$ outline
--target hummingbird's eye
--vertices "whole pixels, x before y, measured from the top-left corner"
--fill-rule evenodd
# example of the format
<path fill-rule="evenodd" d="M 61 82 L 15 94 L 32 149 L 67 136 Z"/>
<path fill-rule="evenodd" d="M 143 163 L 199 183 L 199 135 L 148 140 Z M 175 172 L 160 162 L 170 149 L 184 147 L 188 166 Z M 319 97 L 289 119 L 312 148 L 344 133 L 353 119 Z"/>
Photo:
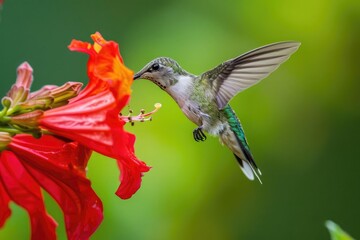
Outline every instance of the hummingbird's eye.
<path fill-rule="evenodd" d="M 151 69 L 156 71 L 157 70 L 158 70 L 160 66 L 159 65 L 158 63 L 154 63 L 151 68 Z"/>

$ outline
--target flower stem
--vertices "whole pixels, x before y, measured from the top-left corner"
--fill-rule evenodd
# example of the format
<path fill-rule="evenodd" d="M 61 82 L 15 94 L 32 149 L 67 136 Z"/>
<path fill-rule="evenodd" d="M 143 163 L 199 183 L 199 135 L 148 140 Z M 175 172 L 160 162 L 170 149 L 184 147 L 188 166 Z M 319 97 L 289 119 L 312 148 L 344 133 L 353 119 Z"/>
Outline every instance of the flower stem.
<path fill-rule="evenodd" d="M 5 107 L 1 110 L 0 115 L 0 119 L 4 118 L 2 117 L 5 116 L 8 110 L 8 107 Z"/>
<path fill-rule="evenodd" d="M 18 105 L 16 106 L 15 106 L 11 108 L 10 108 L 7 110 L 7 114 L 8 116 L 11 115 L 16 112 L 20 109 Z"/>
<path fill-rule="evenodd" d="M 20 130 L 11 128 L 0 128 L 0 132 L 7 132 L 11 134 L 17 134 L 22 133 Z"/>
<path fill-rule="evenodd" d="M 6 116 L 1 116 L 0 114 L 0 124 L 8 124 L 10 122 L 11 118 Z"/>

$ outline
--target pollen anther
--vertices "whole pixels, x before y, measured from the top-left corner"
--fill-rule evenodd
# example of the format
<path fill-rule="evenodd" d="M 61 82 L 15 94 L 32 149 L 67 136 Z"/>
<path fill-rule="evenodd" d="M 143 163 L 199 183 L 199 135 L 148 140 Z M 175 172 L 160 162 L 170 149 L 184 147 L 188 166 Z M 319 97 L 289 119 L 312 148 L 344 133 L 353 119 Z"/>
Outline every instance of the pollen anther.
<path fill-rule="evenodd" d="M 152 121 L 152 117 L 151 115 L 158 111 L 159 108 L 161 108 L 161 104 L 159 103 L 157 103 L 154 105 L 155 109 L 147 113 L 146 113 L 144 109 L 141 109 L 139 114 L 136 116 L 132 116 L 130 115 L 134 112 L 131 110 L 129 110 L 129 114 L 127 116 L 123 116 L 121 113 L 119 114 L 121 119 L 126 122 L 130 122 L 132 127 L 133 125 L 134 127 L 135 122 L 139 122 Z"/>

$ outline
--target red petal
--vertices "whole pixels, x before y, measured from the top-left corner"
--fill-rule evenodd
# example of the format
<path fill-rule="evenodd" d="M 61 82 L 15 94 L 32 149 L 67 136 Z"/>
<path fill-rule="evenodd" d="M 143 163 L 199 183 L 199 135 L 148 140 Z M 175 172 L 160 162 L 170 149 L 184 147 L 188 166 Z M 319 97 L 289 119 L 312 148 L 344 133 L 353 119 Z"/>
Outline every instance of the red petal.
<path fill-rule="evenodd" d="M 140 188 L 143 174 L 145 172 L 147 172 L 151 169 L 145 163 L 137 159 L 134 153 L 134 149 L 135 135 L 127 133 L 128 147 L 127 156 L 122 157 L 117 159 L 117 162 L 121 172 L 121 176 L 120 179 L 121 183 L 119 187 L 116 192 L 119 197 L 123 199 L 128 199 Z"/>
<path fill-rule="evenodd" d="M 77 51 L 86 53 L 91 54 L 93 52 L 92 45 L 90 43 L 84 42 L 77 40 L 72 40 L 72 41 L 68 47 L 71 51 Z"/>
<path fill-rule="evenodd" d="M 133 81 L 133 72 L 127 68 L 125 66 L 119 51 L 118 44 L 112 41 L 107 41 L 97 32 L 91 36 L 95 42 L 93 45 L 76 40 L 73 40 L 69 46 L 69 50 L 83 52 L 89 54 L 88 67 L 88 71 L 89 83 L 76 99 L 75 97 L 74 101 L 99 93 L 105 90 L 103 89 L 109 89 L 113 92 L 114 96 L 117 101 L 131 93 L 130 87 Z"/>
<path fill-rule="evenodd" d="M 29 213 L 31 224 L 31 239 L 56 239 L 56 234 L 55 229 L 57 225 L 55 221 L 46 213 L 42 195 L 39 186 L 24 168 L 17 157 L 11 152 L 7 151 L 3 151 L 0 167 L 0 178 L 3 185 L 6 189 L 8 194 L 14 202 L 25 209 Z"/>
<path fill-rule="evenodd" d="M 39 184 L 57 201 L 64 213 L 67 234 L 69 239 L 88 239 L 98 227 L 103 218 L 101 201 L 92 189 L 90 181 L 85 178 L 85 166 L 90 155 L 90 150 L 75 142 L 65 143 L 51 136 L 44 136 L 39 139 L 34 139 L 33 137 L 25 135 L 17 135 L 10 145 L 10 149 L 20 156 L 25 167 Z M 52 142 L 53 146 L 48 146 L 46 142 Z"/>
<path fill-rule="evenodd" d="M 88 69 L 89 84 L 85 88 L 77 97 L 71 100 L 69 106 L 95 95 L 99 96 L 105 91 L 111 91 L 115 102 L 111 109 L 107 110 L 106 120 L 107 128 L 94 119 L 86 133 L 93 133 L 92 141 L 90 135 L 85 136 L 85 132 L 78 131 L 77 124 L 66 124 L 70 129 L 60 129 L 65 123 L 57 122 L 43 122 L 43 126 L 47 128 L 52 132 L 80 142 L 100 153 L 116 159 L 121 170 L 121 183 L 116 194 L 125 199 L 131 197 L 140 187 L 142 174 L 150 169 L 145 163 L 140 161 L 135 157 L 133 147 L 135 139 L 133 135 L 126 133 L 123 129 L 123 122 L 119 120 L 118 114 L 127 103 L 131 92 L 130 88 L 133 81 L 133 72 L 126 67 L 120 54 L 118 44 L 112 41 L 107 41 L 97 32 L 91 36 L 94 41 L 93 45 L 74 40 L 69 46 L 70 50 L 80 51 L 89 54 Z M 104 132 L 102 135 L 94 133 L 101 127 Z M 90 120 L 92 118 L 81 117 L 79 113 L 78 119 Z M 64 114 L 59 107 L 59 116 Z M 58 128 L 54 129 L 55 124 Z M 96 111 L 100 112 L 101 108 Z M 72 129 L 71 133 L 67 132 Z"/>
<path fill-rule="evenodd" d="M 11 211 L 9 207 L 10 198 L 7 193 L 1 181 L 0 182 L 0 207 L 1 205 L 0 212 L 0 227 L 2 227 L 5 223 L 8 218 L 11 214 Z M 7 153 L 3 152 L 5 153 L 0 153 L 0 165 L 3 160 L 2 161 L 3 156 Z"/>
<path fill-rule="evenodd" d="M 129 69 L 122 63 L 122 59 L 119 52 L 118 45 L 113 42 L 109 42 L 103 46 L 99 53 L 96 56 L 93 61 L 94 68 L 93 75 L 89 77 L 101 81 L 107 82 L 111 91 L 113 92 L 114 96 L 117 101 L 125 96 L 130 95 L 131 91 L 131 85 L 133 82 L 133 72 Z M 125 106 L 121 106 L 121 110 L 122 108 Z M 92 59 L 90 57 L 89 61 Z"/>
<path fill-rule="evenodd" d="M 126 143 L 120 138 L 124 133 L 123 128 L 124 122 L 119 119 L 118 114 L 128 101 L 130 94 L 130 86 L 133 80 L 133 73 L 123 65 L 122 59 L 119 51 L 118 44 L 112 41 L 107 41 L 97 32 L 91 36 L 95 43 L 93 45 L 77 40 L 73 40 L 68 48 L 71 50 L 80 51 L 89 54 L 88 69 L 89 83 L 79 95 L 70 101 L 68 105 L 51 110 L 46 111 L 40 123 L 41 126 L 54 133 L 79 142 L 98 152 L 110 157 L 117 158 L 120 152 L 126 150 Z"/>
<path fill-rule="evenodd" d="M 115 141 L 115 136 L 122 135 L 124 122 L 119 120 L 114 98 L 110 91 L 106 91 L 77 101 L 64 106 L 46 111 L 40 120 L 40 126 L 56 134 L 78 142 L 100 153 L 110 157 L 115 157 L 111 152 L 117 151 L 121 151 L 125 148 L 122 140 Z"/>

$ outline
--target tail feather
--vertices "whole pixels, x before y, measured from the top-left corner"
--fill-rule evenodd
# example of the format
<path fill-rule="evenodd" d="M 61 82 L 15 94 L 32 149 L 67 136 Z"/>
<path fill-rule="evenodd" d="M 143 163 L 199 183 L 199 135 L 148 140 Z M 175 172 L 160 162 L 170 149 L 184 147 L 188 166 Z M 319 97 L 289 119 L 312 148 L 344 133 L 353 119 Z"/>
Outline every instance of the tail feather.
<path fill-rule="evenodd" d="M 245 134 L 243 130 L 240 122 L 235 113 L 228 104 L 223 110 L 227 118 L 230 129 L 229 129 L 232 133 L 233 137 L 227 137 L 232 146 L 228 146 L 234 153 L 235 157 L 239 164 L 241 169 L 248 179 L 254 180 L 254 174 L 258 180 L 262 183 L 259 176 L 261 173 L 255 162 L 246 139 Z"/>
<path fill-rule="evenodd" d="M 255 176 L 254 178 L 255 175 L 261 184 L 262 184 L 262 182 L 259 176 L 260 175 L 261 175 L 260 169 L 256 168 L 256 171 L 253 166 L 247 161 L 246 160 L 244 161 L 241 159 L 235 154 L 234 155 L 235 157 L 238 162 L 241 169 L 246 177 L 250 180 L 254 180 Z M 258 174 L 259 172 L 259 175 Z"/>

